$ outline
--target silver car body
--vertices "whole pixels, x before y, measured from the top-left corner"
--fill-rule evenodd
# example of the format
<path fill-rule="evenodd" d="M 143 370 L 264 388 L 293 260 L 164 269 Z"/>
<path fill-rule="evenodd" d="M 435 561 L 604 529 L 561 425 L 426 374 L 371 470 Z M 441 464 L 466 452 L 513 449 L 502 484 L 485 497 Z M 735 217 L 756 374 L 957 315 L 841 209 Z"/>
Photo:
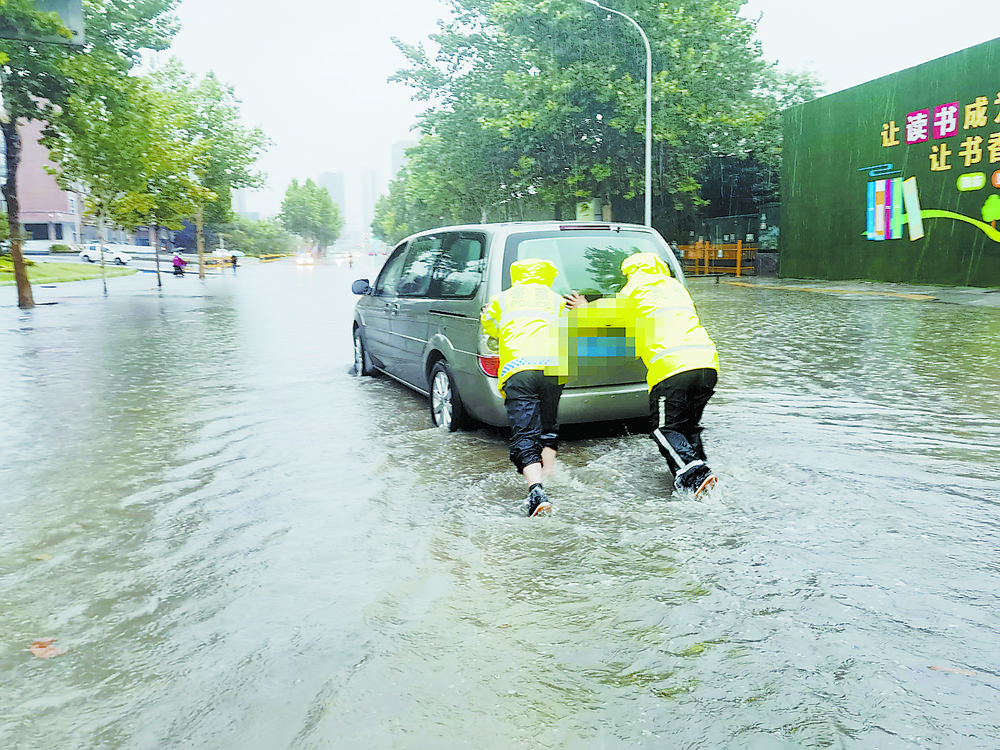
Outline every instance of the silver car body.
<path fill-rule="evenodd" d="M 554 262 L 559 272 L 552 289 L 561 294 L 579 290 L 592 301 L 598 297 L 612 297 L 625 281 L 620 269 L 621 260 L 635 252 L 655 252 L 664 259 L 676 277 L 684 281 L 682 268 L 661 236 L 650 227 L 628 224 L 572 222 L 519 222 L 446 227 L 419 233 L 397 243 L 373 284 L 364 279 L 355 282 L 354 292 L 361 295 L 354 312 L 355 336 L 363 348 L 360 370 L 376 369 L 421 393 L 430 396 L 436 363 L 444 363 L 464 410 L 478 421 L 497 426 L 508 424 L 503 399 L 497 391 L 497 379 L 484 372 L 496 363 L 497 342 L 483 335 L 479 319 L 482 304 L 510 285 L 509 263 L 527 257 L 542 257 Z M 611 316 L 596 326 L 590 318 L 585 328 L 577 323 L 578 314 L 570 310 L 565 340 L 570 374 L 560 402 L 559 418 L 562 423 L 593 422 L 641 417 L 648 413 L 648 395 L 643 364 L 635 357 L 633 342 L 625 337 L 624 322 Z"/>

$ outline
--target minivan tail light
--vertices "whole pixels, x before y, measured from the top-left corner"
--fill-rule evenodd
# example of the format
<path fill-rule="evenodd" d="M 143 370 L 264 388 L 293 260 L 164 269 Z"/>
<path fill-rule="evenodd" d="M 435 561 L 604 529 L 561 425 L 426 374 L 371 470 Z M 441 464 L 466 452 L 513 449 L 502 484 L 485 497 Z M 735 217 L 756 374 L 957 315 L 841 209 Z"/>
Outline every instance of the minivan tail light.
<path fill-rule="evenodd" d="M 500 360 L 498 356 L 489 356 L 479 355 L 478 358 L 479 365 L 483 373 L 488 376 L 494 378 L 498 377 L 499 368 L 500 364 Z"/>

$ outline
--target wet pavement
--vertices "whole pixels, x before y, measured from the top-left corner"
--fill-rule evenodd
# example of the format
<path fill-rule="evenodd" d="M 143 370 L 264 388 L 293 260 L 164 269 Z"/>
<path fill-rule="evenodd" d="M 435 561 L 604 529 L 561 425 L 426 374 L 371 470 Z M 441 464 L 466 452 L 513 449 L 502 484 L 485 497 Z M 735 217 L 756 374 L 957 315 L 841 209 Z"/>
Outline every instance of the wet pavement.
<path fill-rule="evenodd" d="M 784 279 L 771 277 L 751 278 L 728 277 L 719 281 L 723 283 L 767 289 L 853 296 L 869 296 L 889 299 L 893 298 L 942 303 L 989 307 L 1000 307 L 1000 288 L 978 287 L 947 287 L 943 286 L 898 284 L 858 281 L 836 281 L 809 279 Z M 703 284 L 709 279 L 691 279 L 690 283 Z"/>
<path fill-rule="evenodd" d="M 352 372 L 350 280 L 375 271 L 326 261 L 302 269 L 285 260 L 207 279 L 136 276 L 99 281 L 34 287 L 36 310 L 18 311 L 13 288 L 0 288 L 0 357 L 5 373 L 0 426 L 0 737 L 4 748 L 693 748 L 995 748 L 998 734 L 1000 595 L 1000 315 L 993 292 L 795 280 L 691 280 L 692 295 L 720 353 L 722 379 L 705 416 L 707 449 L 721 488 L 702 503 L 674 495 L 656 449 L 645 435 L 607 424 L 567 431 L 550 494 L 556 509 L 551 519 L 524 518 L 522 485 L 507 460 L 504 432 L 485 428 L 454 434 L 431 428 L 426 400 L 385 378 L 357 378 Z M 66 654 L 42 660 L 27 649 L 47 636 Z"/>

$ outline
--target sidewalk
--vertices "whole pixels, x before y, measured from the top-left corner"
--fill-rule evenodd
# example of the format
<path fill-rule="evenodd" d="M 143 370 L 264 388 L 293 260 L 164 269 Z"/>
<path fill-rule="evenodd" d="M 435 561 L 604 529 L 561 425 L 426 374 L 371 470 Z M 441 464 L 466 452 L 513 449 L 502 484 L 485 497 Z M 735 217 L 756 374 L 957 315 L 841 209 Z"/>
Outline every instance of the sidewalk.
<path fill-rule="evenodd" d="M 772 277 L 744 277 L 740 278 L 722 278 L 720 282 L 732 285 L 795 292 L 807 292 L 856 296 L 877 296 L 918 301 L 1000 308 L 1000 288 L 957 287 L 887 283 L 879 282 L 806 279 L 787 279 Z"/>

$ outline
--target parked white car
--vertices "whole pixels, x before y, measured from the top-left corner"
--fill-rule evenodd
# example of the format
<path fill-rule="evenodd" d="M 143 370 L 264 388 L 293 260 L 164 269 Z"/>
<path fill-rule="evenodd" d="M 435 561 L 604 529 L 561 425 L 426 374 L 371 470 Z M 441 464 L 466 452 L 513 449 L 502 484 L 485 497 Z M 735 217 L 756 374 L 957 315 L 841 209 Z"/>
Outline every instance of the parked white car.
<path fill-rule="evenodd" d="M 132 260 L 131 256 L 118 246 L 112 245 L 105 245 L 103 250 L 104 262 L 107 263 L 112 262 L 118 265 L 124 265 Z M 79 253 L 79 257 L 83 260 L 89 262 L 99 262 L 101 259 L 101 248 L 96 242 L 85 246 L 83 250 Z"/>

